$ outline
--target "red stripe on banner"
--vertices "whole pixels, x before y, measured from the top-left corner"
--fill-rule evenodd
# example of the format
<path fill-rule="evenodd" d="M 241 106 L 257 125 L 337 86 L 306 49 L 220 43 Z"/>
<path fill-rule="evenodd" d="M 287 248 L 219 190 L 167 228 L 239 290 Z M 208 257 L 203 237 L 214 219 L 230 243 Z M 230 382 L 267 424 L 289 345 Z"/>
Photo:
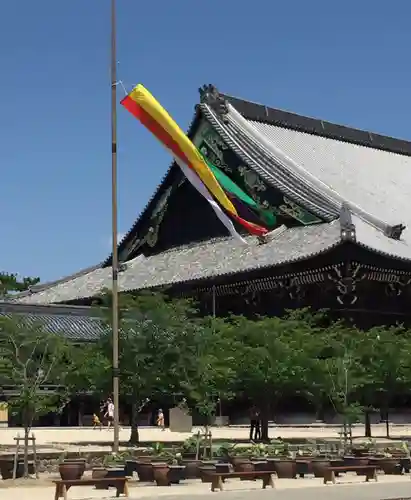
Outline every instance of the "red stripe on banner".
<path fill-rule="evenodd" d="M 191 168 L 187 158 L 178 145 L 166 131 L 159 125 L 157 121 L 132 99 L 127 95 L 121 102 L 122 105 L 146 127 L 146 128 L 176 156 L 186 163 Z"/>
<path fill-rule="evenodd" d="M 247 221 L 236 215 L 231 213 L 230 215 L 232 216 L 234 220 L 235 220 L 246 228 L 250 233 L 255 235 L 258 236 L 263 236 L 269 232 L 266 228 L 263 227 L 253 223 Z"/>

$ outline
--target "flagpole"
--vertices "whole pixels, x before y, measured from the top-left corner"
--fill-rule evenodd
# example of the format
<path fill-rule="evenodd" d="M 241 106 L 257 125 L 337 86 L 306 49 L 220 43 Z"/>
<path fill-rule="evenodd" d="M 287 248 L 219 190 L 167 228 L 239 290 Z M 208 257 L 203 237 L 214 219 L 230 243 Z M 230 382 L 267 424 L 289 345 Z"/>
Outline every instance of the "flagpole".
<path fill-rule="evenodd" d="M 114 418 L 113 427 L 114 429 L 113 450 L 116 454 L 119 450 L 119 325 L 118 302 L 118 259 L 117 236 L 118 232 L 117 223 L 117 120 L 117 68 L 116 45 L 116 0 L 111 0 L 111 134 L 112 150 L 111 149 L 112 171 L 112 346 L 112 365 L 113 387 Z"/>

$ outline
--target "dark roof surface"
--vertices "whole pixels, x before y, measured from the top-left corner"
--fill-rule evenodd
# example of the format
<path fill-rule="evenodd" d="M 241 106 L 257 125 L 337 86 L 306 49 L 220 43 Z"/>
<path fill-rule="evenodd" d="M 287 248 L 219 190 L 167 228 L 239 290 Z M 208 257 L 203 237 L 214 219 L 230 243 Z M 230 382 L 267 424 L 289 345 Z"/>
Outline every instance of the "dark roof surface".
<path fill-rule="evenodd" d="M 60 335 L 72 341 L 95 341 L 105 332 L 105 328 L 100 318 L 96 317 L 95 311 L 91 308 L 60 305 L 39 305 L 19 303 L 4 302 L 0 302 L 0 316 L 6 317 L 21 316 L 30 324 L 40 324 L 47 332 Z"/>
<path fill-rule="evenodd" d="M 228 95 L 222 94 L 247 120 L 256 121 L 311 134 L 323 137 L 334 139 L 400 154 L 411 156 L 411 142 L 406 140 L 399 139 L 342 125 L 336 124 L 320 119 L 308 117 L 294 113 L 270 107 Z"/>

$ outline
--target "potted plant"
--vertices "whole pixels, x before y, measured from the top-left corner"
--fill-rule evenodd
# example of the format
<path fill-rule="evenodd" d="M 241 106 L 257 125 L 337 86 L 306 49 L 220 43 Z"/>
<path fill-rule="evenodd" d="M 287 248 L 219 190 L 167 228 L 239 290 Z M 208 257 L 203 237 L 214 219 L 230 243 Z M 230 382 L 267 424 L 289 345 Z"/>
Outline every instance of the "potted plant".
<path fill-rule="evenodd" d="M 182 444 L 180 450 L 183 459 L 198 459 L 197 454 L 197 440 L 196 436 L 191 436 L 191 437 L 185 440 Z M 199 449 L 201 450 L 201 443 Z"/>
<path fill-rule="evenodd" d="M 0 459 L 0 473 L 2 477 L 2 479 L 12 479 L 13 475 L 13 459 L 10 457 L 3 457 L 1 458 Z"/>
<path fill-rule="evenodd" d="M 152 468 L 153 478 L 156 482 L 158 486 L 170 486 L 170 481 L 168 475 L 169 469 L 169 465 L 165 462 L 158 462 L 152 464 Z"/>
<path fill-rule="evenodd" d="M 319 478 L 323 478 L 325 473 L 325 471 L 331 464 L 330 457 L 326 455 L 322 455 L 322 456 L 313 452 L 313 457 L 311 463 L 311 470 L 315 477 Z"/>
<path fill-rule="evenodd" d="M 62 480 L 76 480 L 81 479 L 85 471 L 85 460 L 73 461 L 67 461 L 63 459 L 59 464 L 59 472 Z"/>
<path fill-rule="evenodd" d="M 390 453 L 387 450 L 384 454 L 384 458 L 382 458 L 379 462 L 379 466 L 383 471 L 385 474 L 389 475 L 393 475 L 398 473 L 399 468 L 400 458 L 394 456 Z"/>
<path fill-rule="evenodd" d="M 187 467 L 181 463 L 182 458 L 181 453 L 177 452 L 169 463 L 169 470 L 168 475 L 170 483 L 174 484 L 178 484 L 180 480 L 185 479 L 186 477 L 185 472 Z"/>
<path fill-rule="evenodd" d="M 288 443 L 286 443 L 279 441 L 281 442 L 273 442 L 272 445 L 267 447 L 267 454 L 268 452 L 267 463 L 269 464 L 266 466 L 272 470 L 274 469 L 277 474 L 278 478 L 285 478 L 292 479 L 296 478 L 297 470 L 296 462 L 294 457 L 291 451 L 290 451 Z"/>

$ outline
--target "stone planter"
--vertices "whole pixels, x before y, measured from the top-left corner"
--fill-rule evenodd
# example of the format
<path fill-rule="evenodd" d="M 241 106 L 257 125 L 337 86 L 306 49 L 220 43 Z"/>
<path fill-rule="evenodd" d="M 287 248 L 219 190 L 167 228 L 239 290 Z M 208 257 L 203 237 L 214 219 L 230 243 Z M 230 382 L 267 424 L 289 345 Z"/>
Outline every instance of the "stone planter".
<path fill-rule="evenodd" d="M 92 470 L 92 478 L 98 479 L 106 477 L 106 476 L 108 473 L 108 468 L 104 467 L 94 467 Z M 98 484 L 94 487 L 97 489 L 104 490 L 102 489 L 107 489 L 105 485 L 98 485 Z"/>
<path fill-rule="evenodd" d="M 411 465 L 411 461 L 410 458 L 406 457 L 402 458 L 400 458 L 401 473 L 403 470 L 405 474 L 410 472 Z"/>
<path fill-rule="evenodd" d="M 59 472 L 62 480 L 76 480 L 81 479 L 84 473 L 85 469 L 85 462 L 71 463 L 66 463 L 64 462 L 59 465 Z"/>
<path fill-rule="evenodd" d="M 217 463 L 215 467 L 216 472 L 221 473 L 227 473 L 232 472 L 233 468 L 231 464 L 229 463 Z"/>
<path fill-rule="evenodd" d="M 343 457 L 344 463 L 344 465 L 351 466 L 364 466 L 369 465 L 370 458 L 368 457 L 364 457 L 345 456 Z"/>
<path fill-rule="evenodd" d="M 200 477 L 200 470 L 199 470 L 203 463 L 199 460 L 192 460 L 182 459 L 182 465 L 186 467 L 185 468 L 184 474 L 186 479 L 199 479 Z"/>
<path fill-rule="evenodd" d="M 275 463 L 275 470 L 277 474 L 278 478 L 283 478 L 292 479 L 296 478 L 296 464 L 295 460 L 277 460 Z"/>
<path fill-rule="evenodd" d="M 320 478 L 324 478 L 325 470 L 326 468 L 330 466 L 330 460 L 320 460 L 316 459 L 318 460 L 312 460 L 311 465 L 312 471 L 314 475 L 314 477 Z"/>
<path fill-rule="evenodd" d="M 250 472 L 254 471 L 254 464 L 250 461 L 252 460 L 242 459 L 244 460 L 239 460 L 237 461 L 233 464 L 235 473 L 236 472 Z"/>
<path fill-rule="evenodd" d="M 134 460 L 126 460 L 124 470 L 126 476 L 131 477 L 132 477 L 134 472 L 137 472 L 137 468 L 136 461 Z"/>
<path fill-rule="evenodd" d="M 310 457 L 299 457 L 296 461 L 296 473 L 297 473 L 299 477 L 303 478 L 306 474 L 312 474 L 312 458 Z"/>
<path fill-rule="evenodd" d="M 393 457 L 386 457 L 388 458 L 384 458 L 379 461 L 379 466 L 384 473 L 388 475 L 394 475 L 399 473 L 400 467 L 399 465 L 400 459 Z"/>
<path fill-rule="evenodd" d="M 185 477 L 185 466 L 177 465 L 170 465 L 169 467 L 168 476 L 169 482 L 172 484 L 179 484 L 180 480 L 183 480 Z"/>
<path fill-rule="evenodd" d="M 108 478 L 125 477 L 125 472 L 124 468 L 115 468 L 97 467 L 92 469 L 92 478 Z M 96 485 L 96 489 L 107 490 L 110 486 L 115 487 L 117 483 L 113 482 L 112 484 L 108 483 L 101 485 Z"/>
<path fill-rule="evenodd" d="M 203 483 L 207 483 L 211 482 L 211 479 L 210 476 L 206 473 L 211 472 L 215 472 L 216 470 L 216 466 L 214 465 L 203 465 L 199 468 L 200 476 L 200 477 Z"/>
<path fill-rule="evenodd" d="M 251 460 L 252 463 L 255 471 L 266 471 L 267 469 L 267 463 L 269 463 L 265 460 Z"/>
<path fill-rule="evenodd" d="M 153 477 L 158 486 L 170 486 L 170 481 L 168 473 L 169 473 L 169 467 L 167 463 L 153 463 L 152 466 Z"/>
<path fill-rule="evenodd" d="M 136 462 L 136 468 L 140 483 L 141 482 L 153 482 L 154 480 L 153 469 L 153 464 L 150 462 L 142 462 L 138 461 L 140 462 Z"/>
<path fill-rule="evenodd" d="M 352 448 L 352 452 L 353 456 L 358 457 L 369 457 L 370 455 L 369 450 L 360 448 Z"/>
<path fill-rule="evenodd" d="M 1 459 L 0 462 L 0 473 L 3 480 L 10 479 L 12 479 L 13 475 L 13 460 Z"/>

